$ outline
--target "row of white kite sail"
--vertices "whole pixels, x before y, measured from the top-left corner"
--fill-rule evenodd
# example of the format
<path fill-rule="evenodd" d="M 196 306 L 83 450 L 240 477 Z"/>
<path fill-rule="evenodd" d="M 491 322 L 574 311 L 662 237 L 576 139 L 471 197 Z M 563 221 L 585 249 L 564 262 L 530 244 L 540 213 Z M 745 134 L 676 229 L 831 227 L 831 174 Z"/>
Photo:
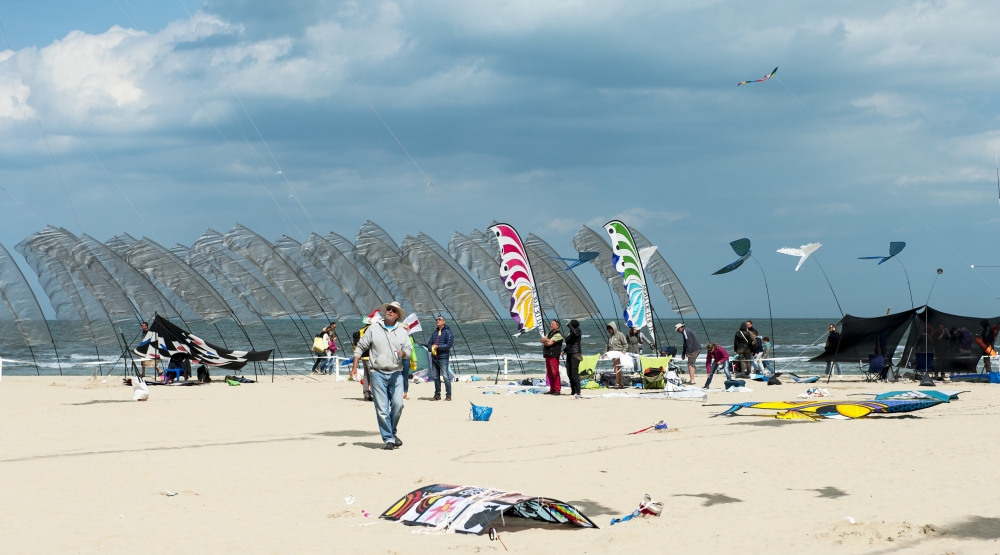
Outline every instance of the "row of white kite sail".
<path fill-rule="evenodd" d="M 280 318 L 340 320 L 366 316 L 385 302 L 398 299 L 407 310 L 419 314 L 445 314 L 458 325 L 507 320 L 507 315 L 497 310 L 477 282 L 494 294 L 502 307 L 512 307 L 512 290 L 499 270 L 504 263 L 495 224 L 488 232 L 454 233 L 446 248 L 422 232 L 397 244 L 382 228 L 370 221 L 361 226 L 353 242 L 335 233 L 310 235 L 303 244 L 285 235 L 272 243 L 239 223 L 225 234 L 209 229 L 189 247 L 180 244 L 168 249 L 147 238 L 138 240 L 125 233 L 103 243 L 85 234 L 79 237 L 64 229 L 49 226 L 25 239 L 14 248 L 25 258 L 54 309 L 58 331 L 47 321 L 30 285 L 8 250 L 0 244 L 0 348 L 54 349 L 65 336 L 98 346 L 121 346 L 120 329 L 160 315 L 188 326 L 194 322 L 210 324 L 229 319 L 242 328 Z M 560 262 L 558 253 L 542 239 L 532 234 L 523 243 L 524 257 L 530 261 L 537 308 L 561 319 L 603 319 L 596 304 L 577 276 Z M 630 296 L 618 256 L 604 236 L 583 225 L 572 242 L 578 252 L 598 253 L 589 260 L 607 283 L 614 299 L 635 319 L 635 295 Z M 651 310 L 645 288 L 646 275 L 661 290 L 677 315 L 697 314 L 694 304 L 663 256 L 634 228 L 629 232 L 633 246 L 647 254 L 640 267 L 645 305 Z M 639 323 L 654 332 L 654 320 L 648 313 Z"/>

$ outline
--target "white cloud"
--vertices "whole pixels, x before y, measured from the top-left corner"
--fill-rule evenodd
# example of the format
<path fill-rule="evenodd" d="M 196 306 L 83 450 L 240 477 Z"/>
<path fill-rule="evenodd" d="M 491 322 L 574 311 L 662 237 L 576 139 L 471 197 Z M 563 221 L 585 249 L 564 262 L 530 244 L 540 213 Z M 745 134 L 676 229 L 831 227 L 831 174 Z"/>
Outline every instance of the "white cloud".
<path fill-rule="evenodd" d="M 678 221 L 686 217 L 683 212 L 665 211 L 654 211 L 642 208 L 631 208 L 616 214 L 609 218 L 599 217 L 594 218 L 588 221 L 587 225 L 591 227 L 600 227 L 609 221 L 615 219 L 623 221 L 626 225 L 638 227 L 642 227 L 647 224 L 666 223 L 670 223 Z"/>

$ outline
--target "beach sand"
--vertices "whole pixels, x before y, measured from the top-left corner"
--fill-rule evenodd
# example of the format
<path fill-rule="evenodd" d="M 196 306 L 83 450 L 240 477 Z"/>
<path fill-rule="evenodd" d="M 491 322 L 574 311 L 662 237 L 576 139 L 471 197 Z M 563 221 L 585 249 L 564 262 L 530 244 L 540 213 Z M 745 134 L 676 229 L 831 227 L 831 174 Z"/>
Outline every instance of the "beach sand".
<path fill-rule="evenodd" d="M 430 402 L 431 384 L 412 385 L 398 434 L 406 444 L 397 451 L 382 451 L 372 404 L 362 401 L 359 384 L 277 376 L 274 381 L 233 387 L 218 382 L 198 387 L 152 387 L 149 402 L 134 402 L 120 378 L 4 377 L 0 385 L 0 553 L 503 553 L 503 545 L 484 536 L 414 534 L 415 528 L 376 518 L 399 498 L 420 486 L 437 483 L 496 487 L 571 502 L 600 526 L 600 530 L 545 526 L 502 532 L 503 543 L 513 553 L 880 553 L 1000 553 L 1000 486 L 996 478 L 1000 387 L 981 384 L 942 384 L 941 389 L 971 390 L 958 401 L 910 414 L 848 421 L 788 422 L 765 416 L 709 417 L 723 409 L 694 401 L 621 398 L 580 400 L 542 395 L 483 395 L 482 382 L 455 384 L 454 402 Z M 792 383 L 770 387 L 751 382 L 754 393 L 709 395 L 709 403 L 793 399 L 808 387 Z M 609 520 L 633 511 L 646 492 L 665 505 L 662 516 L 609 526 Z M 827 386 L 836 397 L 891 387 L 844 380 Z M 469 422 L 469 401 L 495 407 L 491 422 Z M 663 419 L 677 432 L 626 435 Z"/>

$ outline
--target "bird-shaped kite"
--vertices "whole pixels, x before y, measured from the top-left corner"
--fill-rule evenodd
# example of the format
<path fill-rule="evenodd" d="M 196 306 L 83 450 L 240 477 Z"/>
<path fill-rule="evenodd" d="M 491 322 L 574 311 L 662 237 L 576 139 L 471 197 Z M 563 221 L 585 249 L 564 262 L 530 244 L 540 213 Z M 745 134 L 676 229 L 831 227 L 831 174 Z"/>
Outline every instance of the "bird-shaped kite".
<path fill-rule="evenodd" d="M 738 85 L 739 86 L 750 83 L 759 83 L 767 80 L 774 76 L 779 68 L 776 67 L 770 74 L 766 75 L 762 78 L 757 80 L 751 80 L 739 82 Z"/>
<path fill-rule="evenodd" d="M 750 239 L 742 238 L 729 243 L 735 252 L 740 258 L 734 262 L 713 273 L 712 275 L 716 275 L 728 273 L 740 267 L 752 254 L 750 249 L 751 245 Z"/>
<path fill-rule="evenodd" d="M 889 256 L 878 256 L 860 257 L 857 259 L 880 259 L 879 265 L 885 262 L 899 254 L 906 246 L 906 242 L 890 242 Z"/>
<path fill-rule="evenodd" d="M 804 245 L 798 248 L 782 248 L 777 250 L 778 253 L 794 256 L 799 256 L 800 259 L 795 269 L 796 272 L 804 263 L 808 257 L 822 246 L 820 243 L 809 243 L 811 244 Z"/>
<path fill-rule="evenodd" d="M 551 257 L 557 260 L 565 261 L 570 263 L 565 270 L 568 271 L 574 268 L 598 257 L 599 253 L 597 252 L 578 252 L 578 258 L 571 258 Z"/>

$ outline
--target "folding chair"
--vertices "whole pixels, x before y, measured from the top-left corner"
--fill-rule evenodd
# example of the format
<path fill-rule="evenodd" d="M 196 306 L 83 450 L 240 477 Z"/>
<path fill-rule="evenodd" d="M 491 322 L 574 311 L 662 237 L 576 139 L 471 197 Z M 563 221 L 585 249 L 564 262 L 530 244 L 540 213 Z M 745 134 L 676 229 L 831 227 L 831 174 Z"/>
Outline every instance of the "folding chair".
<path fill-rule="evenodd" d="M 934 353 L 915 353 L 915 362 L 914 373 L 918 375 L 927 374 L 933 371 L 934 363 Z"/>
<path fill-rule="evenodd" d="M 887 369 L 885 363 L 885 357 L 882 355 L 868 355 L 868 364 L 867 368 L 861 366 L 861 362 L 859 360 L 859 365 L 866 382 L 882 381 L 886 380 Z"/>

